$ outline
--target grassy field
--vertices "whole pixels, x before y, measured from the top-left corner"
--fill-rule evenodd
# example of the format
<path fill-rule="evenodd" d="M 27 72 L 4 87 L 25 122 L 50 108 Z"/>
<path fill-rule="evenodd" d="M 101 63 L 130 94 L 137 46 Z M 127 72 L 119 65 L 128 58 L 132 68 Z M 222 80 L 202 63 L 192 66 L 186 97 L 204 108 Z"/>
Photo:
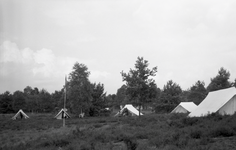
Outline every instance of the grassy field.
<path fill-rule="evenodd" d="M 23 150 L 27 149 L 32 150 L 38 149 L 41 150 L 75 150 L 79 149 L 84 150 L 136 150 L 134 149 L 141 150 L 189 150 L 223 150 L 225 149 L 230 150 L 236 149 L 236 115 L 223 117 L 215 114 L 204 118 L 187 118 L 186 115 L 180 114 L 151 114 L 139 117 L 107 117 L 85 118 L 81 119 L 77 118 L 71 118 L 66 121 L 66 127 L 62 127 L 62 120 L 57 120 L 53 118 L 54 114 L 28 114 L 31 119 L 23 120 L 13 120 L 9 119 L 14 115 L 0 115 L 0 149 L 6 150 L 10 149 Z"/>

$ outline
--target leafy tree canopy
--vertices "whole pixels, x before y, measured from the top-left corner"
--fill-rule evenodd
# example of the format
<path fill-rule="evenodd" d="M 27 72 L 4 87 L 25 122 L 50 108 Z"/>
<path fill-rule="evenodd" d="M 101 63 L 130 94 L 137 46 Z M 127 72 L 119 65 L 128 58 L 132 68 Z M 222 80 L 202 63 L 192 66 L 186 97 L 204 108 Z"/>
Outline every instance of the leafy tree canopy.
<path fill-rule="evenodd" d="M 165 84 L 162 92 L 161 95 L 161 102 L 169 104 L 177 104 L 181 101 L 180 97 L 181 99 L 180 95 L 181 97 L 182 90 L 180 86 L 171 80 L 169 80 L 166 85 Z"/>
<path fill-rule="evenodd" d="M 6 91 L 6 92 L 0 95 L 0 112 L 2 113 L 6 113 L 13 112 L 12 105 L 13 98 L 12 94 L 8 91 Z"/>
<path fill-rule="evenodd" d="M 228 81 L 230 77 L 230 75 L 229 71 L 228 71 L 222 67 L 221 67 L 216 77 L 212 78 L 210 83 L 207 87 L 207 91 L 209 92 L 218 90 L 228 88 L 232 86 L 232 83 Z"/>
<path fill-rule="evenodd" d="M 127 97 L 126 93 L 127 87 L 126 85 L 122 85 L 117 91 L 115 99 L 114 106 L 117 108 L 121 108 L 118 106 L 122 105 L 125 105 L 127 102 Z"/>
<path fill-rule="evenodd" d="M 190 89 L 189 94 L 187 99 L 189 99 L 187 100 L 193 102 L 198 105 L 198 103 L 199 105 L 206 96 L 207 94 L 207 91 L 205 87 L 205 83 L 202 81 L 197 81 Z"/>
<path fill-rule="evenodd" d="M 92 98 L 92 94 L 91 96 L 92 90 L 91 84 L 88 78 L 90 73 L 86 65 L 76 62 L 73 67 L 73 69 L 71 73 L 69 75 L 69 80 L 68 85 L 66 85 L 68 90 L 67 95 L 68 95 L 68 99 L 67 103 L 69 104 L 69 107 L 73 113 L 78 114 L 82 112 L 82 111 L 88 113 L 89 113 L 89 107 L 91 106 Z"/>
<path fill-rule="evenodd" d="M 90 106 L 90 110 L 89 112 L 90 116 L 96 116 L 100 114 L 100 110 L 104 109 L 106 106 L 105 100 L 106 94 L 105 92 L 104 94 L 104 85 L 100 83 L 96 84 L 96 83 L 92 84 L 91 83 L 92 89 L 92 94 L 91 92 L 92 100 L 92 106 Z"/>
<path fill-rule="evenodd" d="M 12 105 L 13 109 L 15 112 L 19 110 L 20 109 L 25 109 L 26 107 L 26 99 L 24 93 L 20 91 L 15 91 L 13 94 L 13 104 Z"/>
<path fill-rule="evenodd" d="M 138 57 L 136 62 L 135 64 L 135 68 L 130 70 L 128 73 L 121 72 L 122 78 L 122 80 L 126 82 L 127 90 L 126 92 L 129 97 L 132 101 L 134 103 L 135 101 L 137 105 L 140 106 L 142 105 L 150 99 L 154 94 L 150 92 L 154 91 L 153 90 L 152 87 L 155 86 L 156 86 L 155 81 L 152 77 L 154 77 L 155 76 L 157 71 L 157 67 L 154 67 L 151 69 L 148 68 L 149 64 L 147 60 L 143 60 L 145 59 L 142 57 Z"/>

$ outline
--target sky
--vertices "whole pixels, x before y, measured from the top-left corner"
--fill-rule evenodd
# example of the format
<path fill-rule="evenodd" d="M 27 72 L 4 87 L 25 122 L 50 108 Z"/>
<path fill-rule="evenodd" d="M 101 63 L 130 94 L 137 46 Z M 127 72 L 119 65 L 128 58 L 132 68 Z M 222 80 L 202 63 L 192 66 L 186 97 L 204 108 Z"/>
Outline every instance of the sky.
<path fill-rule="evenodd" d="M 180 85 L 183 90 L 188 89 L 199 80 L 205 82 L 206 86 L 210 83 L 210 79 L 216 76 L 220 68 L 223 67 L 231 74 L 230 81 L 234 81 L 236 77 L 235 57 L 236 55 L 236 1 L 232 0 L 190 0 L 115 0 L 6 0 L 0 0 L 0 93 L 7 91 L 14 92 L 18 90 L 22 91 L 27 86 L 36 87 L 40 89 L 43 88 L 52 93 L 63 88 L 65 76 L 72 72 L 72 67 L 76 62 L 85 64 L 90 72 L 89 80 L 93 83 L 103 83 L 106 94 L 116 94 L 117 90 L 123 85 L 121 71 L 127 72 L 133 68 L 138 57 L 142 57 L 149 62 L 149 69 L 157 66 L 158 70 L 157 74 L 154 78 L 158 87 L 162 89 L 165 84 L 170 80 Z"/>

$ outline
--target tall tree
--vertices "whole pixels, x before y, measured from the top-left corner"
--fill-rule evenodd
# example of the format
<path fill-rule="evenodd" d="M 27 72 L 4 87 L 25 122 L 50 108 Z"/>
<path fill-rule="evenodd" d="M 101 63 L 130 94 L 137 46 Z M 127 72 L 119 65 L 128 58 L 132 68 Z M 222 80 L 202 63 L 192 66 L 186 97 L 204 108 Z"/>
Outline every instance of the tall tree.
<path fill-rule="evenodd" d="M 52 106 L 51 96 L 49 92 L 47 90 L 43 89 L 42 90 L 41 89 L 39 93 L 40 105 L 40 111 L 43 112 L 49 112 L 53 110 L 53 104 Z"/>
<path fill-rule="evenodd" d="M 109 94 L 104 98 L 106 99 L 106 103 L 107 107 L 117 107 L 115 106 L 116 102 L 115 104 L 116 94 Z"/>
<path fill-rule="evenodd" d="M 69 79 L 67 87 L 68 91 L 67 92 L 68 97 L 67 102 L 69 105 L 69 107 L 73 113 L 77 114 L 77 115 L 81 113 L 81 111 L 85 112 L 87 114 L 89 113 L 89 109 L 92 103 L 92 95 L 91 97 L 92 89 L 91 84 L 88 78 L 90 74 L 86 65 L 76 62 L 73 67 L 73 69 L 71 73 L 69 75 Z"/>
<path fill-rule="evenodd" d="M 212 78 L 210 83 L 207 87 L 207 91 L 209 92 L 218 90 L 228 88 L 232 86 L 232 83 L 228 81 L 230 77 L 230 75 L 229 71 L 228 71 L 222 67 L 221 67 L 216 77 Z"/>
<path fill-rule="evenodd" d="M 207 90 L 206 90 L 204 81 L 198 81 L 195 83 L 196 84 L 192 86 L 189 91 L 188 98 L 187 96 L 188 101 L 191 101 L 198 105 L 199 104 L 200 104 L 202 100 L 206 97 L 207 93 Z"/>
<path fill-rule="evenodd" d="M 26 110 L 29 112 L 37 112 L 41 111 L 40 107 L 40 103 L 39 92 L 38 88 L 35 87 L 34 89 L 30 86 L 26 86 L 28 87 L 24 88 L 24 92 L 26 104 Z"/>
<path fill-rule="evenodd" d="M 28 87 L 24 88 L 24 93 L 28 95 L 32 95 L 34 92 L 34 91 L 31 86 L 26 86 Z"/>
<path fill-rule="evenodd" d="M 13 112 L 12 105 L 13 98 L 11 93 L 8 91 L 6 91 L 6 92 L 0 95 L 0 112 L 2 113 L 6 113 Z"/>
<path fill-rule="evenodd" d="M 128 100 L 127 101 L 126 89 L 127 91 L 127 86 L 126 85 L 122 85 L 117 91 L 114 103 L 115 108 L 120 108 L 120 105 L 125 105 L 126 104 Z"/>
<path fill-rule="evenodd" d="M 104 93 L 104 85 L 99 83 L 98 84 L 94 83 L 95 84 L 91 84 L 92 88 L 92 94 L 91 92 L 92 100 L 92 104 L 90 108 L 89 114 L 91 115 L 89 116 L 95 116 L 100 115 L 100 110 L 104 109 L 105 107 L 105 99 L 106 93 Z"/>
<path fill-rule="evenodd" d="M 162 103 L 171 104 L 178 105 L 181 100 L 181 96 L 182 90 L 180 86 L 176 83 L 171 80 L 169 80 L 166 85 L 164 85 L 163 91 L 162 91 L 160 100 L 161 100 Z"/>
<path fill-rule="evenodd" d="M 151 90 L 153 85 L 155 85 L 155 81 L 153 78 L 149 78 L 155 76 L 157 71 L 157 67 L 155 67 L 151 69 L 148 68 L 149 64 L 147 60 L 143 60 L 145 59 L 142 57 L 138 57 L 136 62 L 135 64 L 135 68 L 130 70 L 128 73 L 121 72 L 122 78 L 126 83 L 127 89 L 127 95 L 129 95 L 129 98 L 139 106 L 139 114 L 140 112 L 141 105 L 144 105 L 152 96 Z"/>
<path fill-rule="evenodd" d="M 58 108 L 63 108 L 64 102 L 64 93 L 62 88 L 60 91 L 55 91 L 55 92 L 51 94 L 52 104 L 54 108 L 54 111 L 58 111 L 60 109 Z"/>
<path fill-rule="evenodd" d="M 20 91 L 15 91 L 13 94 L 13 102 L 12 107 L 15 112 L 19 110 L 20 109 L 25 109 L 26 107 L 26 99 L 24 93 Z"/>

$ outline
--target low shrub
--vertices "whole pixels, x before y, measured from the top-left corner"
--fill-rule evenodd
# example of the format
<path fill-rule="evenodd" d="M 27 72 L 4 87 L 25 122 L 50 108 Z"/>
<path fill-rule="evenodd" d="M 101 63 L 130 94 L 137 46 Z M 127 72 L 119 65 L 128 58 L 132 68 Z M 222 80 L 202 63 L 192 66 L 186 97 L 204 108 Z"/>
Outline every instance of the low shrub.
<path fill-rule="evenodd" d="M 137 144 L 137 143 L 136 139 L 132 139 L 127 138 L 123 139 L 123 140 L 127 146 L 128 150 L 136 150 Z"/>
<path fill-rule="evenodd" d="M 201 130 L 195 130 L 190 133 L 190 137 L 196 139 L 200 139 L 201 138 L 203 134 Z"/>
<path fill-rule="evenodd" d="M 169 113 L 177 106 L 173 104 L 159 104 L 157 105 L 156 105 L 154 109 L 155 113 Z"/>
<path fill-rule="evenodd" d="M 209 135 L 212 137 L 229 137 L 235 135 L 234 130 L 231 128 L 227 126 L 217 126 L 217 127 L 210 131 Z"/>
<path fill-rule="evenodd" d="M 184 125 L 191 126 L 195 125 L 199 122 L 199 118 L 194 117 L 190 118 L 191 117 L 187 117 L 182 119 L 182 122 Z"/>

